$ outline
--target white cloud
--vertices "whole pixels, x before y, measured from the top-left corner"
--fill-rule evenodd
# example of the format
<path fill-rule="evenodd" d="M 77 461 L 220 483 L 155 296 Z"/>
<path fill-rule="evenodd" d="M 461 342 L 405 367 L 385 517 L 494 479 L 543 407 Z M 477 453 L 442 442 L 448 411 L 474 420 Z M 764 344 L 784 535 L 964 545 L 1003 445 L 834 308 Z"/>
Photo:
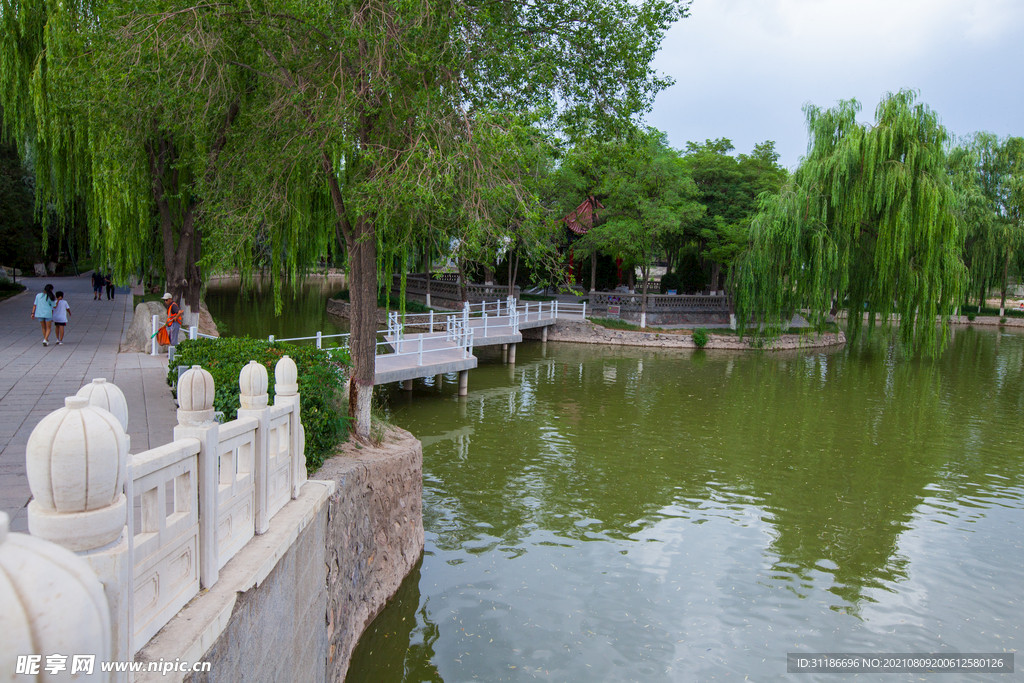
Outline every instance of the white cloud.
<path fill-rule="evenodd" d="M 1018 114 L 1024 106 L 1024 87 L 1016 72 L 1024 58 L 1020 36 L 1024 23 L 1024 1 L 1011 0 L 695 0 L 691 16 L 670 29 L 655 65 L 676 79 L 677 84 L 659 96 L 649 123 L 667 131 L 674 146 L 682 147 L 686 141 L 729 136 L 742 152 L 764 139 L 776 139 L 786 165 L 794 165 L 807 146 L 801 107 L 807 101 L 830 107 L 837 100 L 856 97 L 864 104 L 864 117 L 869 120 L 882 93 L 906 87 L 921 89 L 923 99 L 940 113 L 947 125 L 959 133 L 988 129 L 1001 134 L 1024 134 Z"/>

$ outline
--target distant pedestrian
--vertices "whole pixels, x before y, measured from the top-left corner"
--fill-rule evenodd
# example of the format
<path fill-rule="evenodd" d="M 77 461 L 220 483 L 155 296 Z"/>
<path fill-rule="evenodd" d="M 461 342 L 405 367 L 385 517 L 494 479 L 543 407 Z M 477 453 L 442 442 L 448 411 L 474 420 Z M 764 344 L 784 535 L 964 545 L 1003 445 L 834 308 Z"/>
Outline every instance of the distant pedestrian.
<path fill-rule="evenodd" d="M 177 346 L 177 339 L 183 317 L 183 313 L 179 305 L 173 299 L 171 293 L 165 292 L 162 297 L 162 301 L 167 305 L 167 314 L 166 325 L 168 337 L 168 346 Z"/>
<path fill-rule="evenodd" d="M 92 276 L 92 282 L 94 294 L 94 300 L 100 300 L 102 297 L 102 293 L 105 283 L 105 279 L 100 271 L 94 269 Z"/>
<path fill-rule="evenodd" d="M 112 272 L 105 277 L 106 292 L 107 300 L 114 300 L 115 288 L 113 280 L 113 274 Z"/>
<path fill-rule="evenodd" d="M 56 298 L 53 292 L 53 284 L 46 284 L 43 292 L 36 295 L 32 309 L 31 316 L 40 322 L 43 335 L 43 347 L 48 346 L 48 341 L 50 333 L 53 314 Z"/>
<path fill-rule="evenodd" d="M 68 321 L 68 316 L 72 313 L 68 303 L 64 298 L 64 293 L 61 291 L 56 291 L 56 301 L 53 310 L 53 322 L 58 345 L 62 345 L 65 332 L 65 327 Z"/>

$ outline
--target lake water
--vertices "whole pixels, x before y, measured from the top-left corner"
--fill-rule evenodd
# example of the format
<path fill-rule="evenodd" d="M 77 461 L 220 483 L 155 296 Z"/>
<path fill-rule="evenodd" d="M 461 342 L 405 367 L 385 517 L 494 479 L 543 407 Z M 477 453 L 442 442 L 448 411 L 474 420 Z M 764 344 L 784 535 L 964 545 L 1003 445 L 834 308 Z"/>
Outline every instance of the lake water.
<path fill-rule="evenodd" d="M 517 366 L 502 365 L 496 351 L 483 350 L 480 368 L 471 372 L 469 398 L 458 399 L 454 374 L 438 389 L 431 380 L 417 381 L 413 392 L 389 391 L 391 420 L 423 440 L 425 558 L 359 643 L 347 681 L 785 681 L 787 652 L 1005 652 L 1020 648 L 1024 591 L 1022 431 L 1024 336 L 960 328 L 946 353 L 936 361 L 902 359 L 879 339 L 856 350 L 780 354 L 659 352 L 585 345 L 525 343 L 517 349 Z M 926 674 L 861 674 L 857 680 L 920 681 Z M 928 680 L 992 680 L 992 675 L 928 674 Z M 838 675 L 802 674 L 800 681 L 835 680 Z"/>
<path fill-rule="evenodd" d="M 326 335 L 348 332 L 348 322 L 326 314 L 326 300 L 345 287 L 342 277 L 327 278 L 312 276 L 300 284 L 286 283 L 282 284 L 282 308 L 279 314 L 275 311 L 271 281 L 258 282 L 245 292 L 240 292 L 237 281 L 225 280 L 210 284 L 203 298 L 219 326 L 223 326 L 222 335 L 241 337 L 267 338 L 271 334 L 278 338 L 313 336 L 319 331 Z"/>
<path fill-rule="evenodd" d="M 780 353 L 697 353 L 550 343 L 520 344 L 515 367 L 501 364 L 497 349 L 477 349 L 481 366 L 470 373 L 470 396 L 459 400 L 455 375 L 416 382 L 412 393 L 386 389 L 389 418 L 424 442 L 424 559 L 364 635 L 353 658 L 348 683 L 511 681 L 785 681 L 788 652 L 1000 652 L 1017 650 L 1021 644 L 1024 565 L 1024 335 L 962 328 L 937 361 L 902 359 L 879 337 L 855 349 Z M 207 298 L 211 311 L 236 334 L 298 336 L 328 330 L 323 288 L 306 287 L 279 318 L 269 304 L 231 294 Z M 860 674 L 857 681 L 990 681 L 992 674 Z M 846 676 L 802 673 L 800 681 L 829 681 Z"/>

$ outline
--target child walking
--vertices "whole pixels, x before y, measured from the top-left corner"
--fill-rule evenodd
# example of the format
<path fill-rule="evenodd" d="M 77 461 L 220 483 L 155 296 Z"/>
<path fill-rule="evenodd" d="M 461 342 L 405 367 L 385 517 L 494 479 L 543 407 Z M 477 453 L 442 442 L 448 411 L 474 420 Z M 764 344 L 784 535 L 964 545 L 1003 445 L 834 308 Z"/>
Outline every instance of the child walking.
<path fill-rule="evenodd" d="M 53 284 L 46 284 L 43 292 L 36 295 L 32 309 L 31 316 L 40 322 L 43 335 L 43 347 L 48 346 L 53 310 L 56 300 L 53 291 Z"/>
<path fill-rule="evenodd" d="M 64 298 L 64 294 L 61 290 L 56 293 L 56 300 L 53 310 L 53 320 L 57 341 L 57 345 L 62 345 L 65 332 L 65 327 L 68 321 L 68 317 L 71 313 L 70 306 Z"/>

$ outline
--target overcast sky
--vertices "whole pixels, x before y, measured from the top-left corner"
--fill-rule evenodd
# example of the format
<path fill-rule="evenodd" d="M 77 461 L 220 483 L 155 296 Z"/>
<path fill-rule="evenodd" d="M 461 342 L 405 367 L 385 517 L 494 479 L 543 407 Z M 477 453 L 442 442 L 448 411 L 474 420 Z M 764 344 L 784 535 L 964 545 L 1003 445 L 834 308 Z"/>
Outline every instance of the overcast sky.
<path fill-rule="evenodd" d="M 958 136 L 982 130 L 1004 135 L 1024 135 L 1024 0 L 694 0 L 690 17 L 679 21 L 668 33 L 654 66 L 675 79 L 675 84 L 659 95 L 646 122 L 668 133 L 671 146 L 684 149 L 686 142 L 728 137 L 740 152 L 749 152 L 758 141 L 774 140 L 784 166 L 793 168 L 806 152 L 807 138 L 802 109 L 805 102 L 828 108 L 841 99 L 856 98 L 862 105 L 861 120 L 873 121 L 875 107 L 884 93 L 910 87 L 919 91 L 921 100 L 933 108 L 947 128 Z"/>

